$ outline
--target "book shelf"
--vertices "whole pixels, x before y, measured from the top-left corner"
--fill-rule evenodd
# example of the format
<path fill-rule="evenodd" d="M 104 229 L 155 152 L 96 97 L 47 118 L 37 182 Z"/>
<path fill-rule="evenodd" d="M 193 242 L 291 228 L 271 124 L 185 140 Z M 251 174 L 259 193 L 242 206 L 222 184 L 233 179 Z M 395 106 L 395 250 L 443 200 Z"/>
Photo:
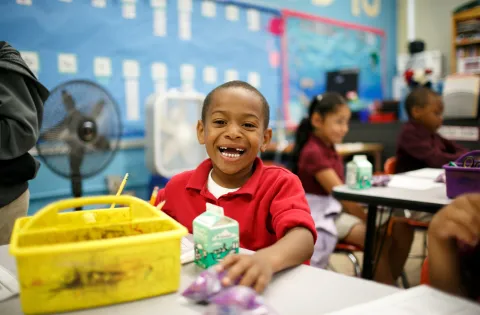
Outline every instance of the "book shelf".
<path fill-rule="evenodd" d="M 480 74 L 480 6 L 478 6 L 452 15 L 452 48 L 450 64 L 450 70 L 451 74 L 460 72 L 465 73 L 471 73 Z"/>

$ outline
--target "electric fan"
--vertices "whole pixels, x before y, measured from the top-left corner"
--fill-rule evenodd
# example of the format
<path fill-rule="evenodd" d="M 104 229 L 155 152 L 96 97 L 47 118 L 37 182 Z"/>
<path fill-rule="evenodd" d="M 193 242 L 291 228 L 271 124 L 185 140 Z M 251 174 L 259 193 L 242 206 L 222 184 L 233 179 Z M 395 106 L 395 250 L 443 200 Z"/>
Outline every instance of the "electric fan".
<path fill-rule="evenodd" d="M 205 96 L 192 90 L 181 91 L 176 89 L 172 89 L 164 94 L 153 94 L 148 98 L 146 106 L 146 158 L 147 166 L 153 173 L 161 175 L 168 178 L 183 171 L 195 169 L 207 156 L 204 146 L 200 145 L 197 140 L 196 129 L 196 125 L 201 116 L 201 109 Z"/>
<path fill-rule="evenodd" d="M 44 105 L 44 117 L 43 124 L 36 147 L 39 155 L 48 168 L 58 175 L 71 180 L 73 197 L 82 197 L 82 179 L 89 178 L 104 170 L 112 160 L 118 150 L 122 127 L 118 106 L 115 101 L 106 90 L 94 82 L 83 80 L 69 81 L 54 88 Z"/>

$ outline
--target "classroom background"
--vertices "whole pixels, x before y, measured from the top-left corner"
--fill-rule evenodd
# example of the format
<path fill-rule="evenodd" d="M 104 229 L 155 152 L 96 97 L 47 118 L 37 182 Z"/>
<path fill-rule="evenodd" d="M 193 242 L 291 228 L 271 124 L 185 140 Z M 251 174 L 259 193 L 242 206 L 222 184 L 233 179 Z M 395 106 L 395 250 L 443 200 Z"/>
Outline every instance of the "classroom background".
<path fill-rule="evenodd" d="M 401 105 L 408 90 L 403 75 L 406 65 L 419 64 L 434 70 L 431 78 L 434 88 L 441 93 L 450 74 L 457 72 L 456 60 L 463 72 L 475 72 L 474 62 L 459 61 L 477 58 L 477 47 L 454 34 L 451 25 L 454 11 L 470 1 L 436 0 L 413 1 L 408 10 L 408 0 L 314 0 L 214 1 L 192 0 L 9 0 L 0 3 L 0 12 L 10 12 L 0 20 L 0 37 L 17 48 L 42 83 L 51 90 L 72 80 L 90 80 L 102 86 L 117 104 L 122 128 L 118 150 L 105 168 L 83 182 L 83 195 L 97 195 L 113 191 L 126 173 L 130 173 L 126 191 L 147 200 L 154 185 L 163 185 L 169 178 L 164 174 L 154 174 L 146 161 L 146 148 L 151 140 L 146 138 L 147 102 L 151 95 L 164 93 L 173 88 L 188 88 L 204 94 L 223 82 L 236 78 L 250 82 L 264 94 L 270 103 L 274 143 L 262 158 L 282 163 L 289 155 L 277 147 L 279 143 L 291 143 L 291 130 L 305 114 L 305 106 L 311 96 L 333 88 L 343 92 L 354 90 L 357 94 L 348 96 L 355 117 L 345 141 L 353 145 L 343 147 L 347 159 L 358 143 L 371 144 L 366 153 L 374 164 L 381 167 L 387 158 L 394 155 L 396 135 L 405 116 Z M 50 202 L 72 196 L 70 179 L 59 176 L 42 162 L 37 178 L 30 183 L 31 201 L 29 215 L 34 213 Z M 478 141 L 478 114 L 477 117 L 447 119 L 442 132 L 450 138 L 472 149 Z M 413 58 L 408 51 L 408 43 L 415 39 L 425 42 L 425 51 Z M 195 114 L 182 112 L 191 120 L 196 120 Z M 46 108 L 46 115 L 55 115 Z"/>

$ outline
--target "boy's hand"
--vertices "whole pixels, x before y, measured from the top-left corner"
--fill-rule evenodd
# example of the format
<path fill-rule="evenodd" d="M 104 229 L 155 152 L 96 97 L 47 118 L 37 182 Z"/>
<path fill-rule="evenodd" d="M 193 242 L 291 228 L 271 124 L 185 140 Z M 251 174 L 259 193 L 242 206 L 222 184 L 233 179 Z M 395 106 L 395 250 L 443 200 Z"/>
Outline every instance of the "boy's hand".
<path fill-rule="evenodd" d="M 241 254 L 237 255 L 229 255 L 217 266 L 217 270 L 220 271 L 227 270 L 227 274 L 222 281 L 226 287 L 235 283 L 237 279 L 241 277 L 240 285 L 242 285 L 254 288 L 258 293 L 262 293 L 271 280 L 273 274 L 273 270 L 270 262 L 261 255 L 257 254 L 250 255 Z"/>
<path fill-rule="evenodd" d="M 429 231 L 429 236 L 434 240 L 440 242 L 447 242 L 453 239 L 467 244 L 474 247 L 479 243 L 480 239 L 480 193 L 473 194 L 467 194 L 457 198 L 449 205 L 440 210 L 433 218 L 430 224 Z"/>

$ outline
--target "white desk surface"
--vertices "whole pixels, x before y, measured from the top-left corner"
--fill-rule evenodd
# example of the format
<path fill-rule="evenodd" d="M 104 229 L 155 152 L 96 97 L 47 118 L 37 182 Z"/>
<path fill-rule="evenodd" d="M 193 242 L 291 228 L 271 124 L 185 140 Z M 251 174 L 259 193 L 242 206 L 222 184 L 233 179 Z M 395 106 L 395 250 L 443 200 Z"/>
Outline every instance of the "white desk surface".
<path fill-rule="evenodd" d="M 358 190 L 349 188 L 345 185 L 339 186 L 334 188 L 334 196 L 341 200 L 348 200 L 360 202 L 401 208 L 402 207 L 413 210 L 422 210 L 434 212 L 440 208 L 451 203 L 451 199 L 446 196 L 446 186 L 443 184 L 436 187 L 423 190 L 418 190 L 402 188 L 388 187 L 373 187 L 368 189 Z M 399 174 L 411 177 L 412 183 L 416 180 L 426 180 L 417 175 L 419 171 L 414 172 Z M 421 171 L 431 170 L 433 169 L 424 169 Z"/>
<path fill-rule="evenodd" d="M 303 265 L 276 275 L 264 295 L 267 302 L 281 315 L 294 315 L 323 314 L 378 299 L 392 294 L 399 291 L 399 289 L 369 281 Z M 67 315 L 129 315 L 133 314 L 150 315 L 166 314 L 185 315 L 201 315 L 204 310 L 203 306 L 187 304 L 180 294 L 195 278 L 200 271 L 193 263 L 183 266 L 182 272 L 180 290 L 176 293 L 133 302 L 98 308 L 67 313 Z M 11 315 L 22 315 L 19 299 L 15 297 L 0 303 L 0 314 Z M 9 255 L 7 246 L 0 246 L 0 264 L 16 273 L 14 258 Z"/>

